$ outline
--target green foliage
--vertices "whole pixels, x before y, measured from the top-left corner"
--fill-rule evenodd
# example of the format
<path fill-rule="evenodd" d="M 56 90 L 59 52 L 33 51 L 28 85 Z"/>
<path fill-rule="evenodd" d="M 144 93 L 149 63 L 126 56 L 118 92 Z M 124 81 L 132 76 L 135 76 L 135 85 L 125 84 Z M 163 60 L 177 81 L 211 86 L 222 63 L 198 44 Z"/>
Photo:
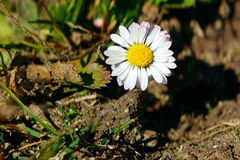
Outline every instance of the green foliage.
<path fill-rule="evenodd" d="M 31 135 L 37 138 L 41 138 L 41 133 L 31 128 L 30 128 L 23 124 L 19 124 L 18 127 Z"/>
<path fill-rule="evenodd" d="M 2 145 L 5 141 L 4 140 L 4 133 L 0 131 L 0 142 Z"/>
<path fill-rule="evenodd" d="M 114 16 L 115 17 L 117 22 L 122 24 L 125 25 L 129 24 L 131 22 L 136 21 L 141 12 L 141 7 L 143 4 L 143 0 L 134 1 L 124 0 L 117 0 L 115 5 L 114 6 L 112 10 L 112 16 Z M 126 9 L 126 8 L 126 3 L 128 7 L 128 9 Z"/>
<path fill-rule="evenodd" d="M 83 7 L 83 0 L 77 0 L 77 2 L 76 2 L 73 14 L 72 19 L 71 18 L 72 23 L 76 24 L 74 23 L 76 23 L 80 12 Z"/>
<path fill-rule="evenodd" d="M 33 113 L 18 97 L 9 89 L 6 86 L 1 80 L 0 83 L 0 87 L 7 92 L 14 101 L 27 113 L 37 122 L 39 123 L 50 132 L 55 135 L 58 135 L 58 132 L 53 128 L 47 124 L 40 118 Z M 35 132 L 34 134 L 36 134 Z"/>
<path fill-rule="evenodd" d="M 13 42 L 15 42 L 15 38 L 16 38 L 14 35 L 15 29 L 7 19 L 7 17 L 1 14 L 0 15 L 0 40 L 1 38 L 0 44 L 7 44 Z"/>
<path fill-rule="evenodd" d="M 51 14 L 56 21 L 62 22 L 66 22 L 70 20 L 71 18 L 71 14 L 68 14 L 71 12 L 67 12 L 68 10 L 68 5 L 69 5 L 67 1 L 63 0 L 65 1 L 60 1 L 58 5 L 52 4 L 48 5 L 48 8 Z"/>
<path fill-rule="evenodd" d="M 6 69 L 10 68 L 10 66 L 12 62 L 12 61 L 16 54 L 16 50 L 6 51 L 8 50 L 2 50 L 4 51 L 0 51 L 0 69 Z"/>
<path fill-rule="evenodd" d="M 159 5 L 163 7 L 163 8 L 167 8 L 176 9 L 180 8 L 182 9 L 192 7 L 196 5 L 196 3 L 209 3 L 213 0 L 147 0 L 150 2 L 156 5 Z"/>
<path fill-rule="evenodd" d="M 129 119 L 131 120 L 128 120 L 122 124 L 118 126 L 115 128 L 114 129 L 108 136 L 103 139 L 101 143 L 103 144 L 101 145 L 106 145 L 110 143 L 111 140 L 114 135 L 120 132 L 125 128 L 127 128 L 136 121 L 133 119 Z"/>
<path fill-rule="evenodd" d="M 82 72 L 82 77 L 85 78 L 85 83 L 84 85 L 89 88 L 93 89 L 97 89 L 103 87 L 105 87 L 107 83 L 109 83 L 111 78 L 110 77 L 110 72 L 102 65 L 96 64 L 98 63 L 93 63 L 84 68 Z"/>
<path fill-rule="evenodd" d="M 23 20 L 36 20 L 38 18 L 38 14 L 37 11 L 38 13 L 37 4 L 33 1 L 35 0 L 30 0 L 24 1 L 20 0 L 16 0 L 15 3 L 16 8 L 18 16 L 19 14 Z"/>
<path fill-rule="evenodd" d="M 30 158 L 26 157 L 17 155 L 13 153 L 14 154 L 10 154 L 10 156 L 9 156 L 11 160 L 28 160 Z"/>
<path fill-rule="evenodd" d="M 40 160 L 46 160 L 55 155 L 56 155 L 59 150 L 59 149 L 63 143 L 63 139 L 64 141 L 63 137 L 59 136 L 60 137 L 53 138 L 52 142 L 48 144 L 42 149 L 38 158 Z"/>

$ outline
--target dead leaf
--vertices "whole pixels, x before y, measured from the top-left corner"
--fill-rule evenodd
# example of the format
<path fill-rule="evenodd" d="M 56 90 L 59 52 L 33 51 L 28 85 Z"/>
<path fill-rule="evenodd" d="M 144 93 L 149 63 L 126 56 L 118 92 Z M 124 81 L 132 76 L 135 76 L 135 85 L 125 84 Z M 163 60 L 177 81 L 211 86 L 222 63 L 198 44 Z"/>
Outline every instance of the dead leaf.
<path fill-rule="evenodd" d="M 58 63 L 54 63 L 51 67 L 52 72 L 52 76 L 55 82 L 61 83 L 59 82 L 64 82 L 64 81 L 76 84 L 80 84 L 82 83 L 82 79 L 80 75 L 78 73 L 74 68 L 74 65 L 72 64 L 60 62 L 56 62 Z"/>
<path fill-rule="evenodd" d="M 51 79 L 51 76 L 49 70 L 43 65 L 39 65 L 31 64 L 33 65 L 28 65 L 27 69 L 26 70 L 27 74 L 27 78 L 30 80 L 37 82 L 46 82 L 44 83 L 48 82 L 49 83 Z"/>

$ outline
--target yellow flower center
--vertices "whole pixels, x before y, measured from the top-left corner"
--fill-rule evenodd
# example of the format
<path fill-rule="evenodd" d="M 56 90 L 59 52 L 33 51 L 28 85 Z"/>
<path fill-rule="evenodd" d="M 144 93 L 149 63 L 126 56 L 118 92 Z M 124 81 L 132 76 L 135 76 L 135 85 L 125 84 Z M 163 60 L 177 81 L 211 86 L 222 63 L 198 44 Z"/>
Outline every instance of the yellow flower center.
<path fill-rule="evenodd" d="M 134 45 L 130 47 L 127 53 L 127 58 L 130 64 L 134 65 L 132 66 L 142 67 L 146 67 L 150 65 L 153 61 L 154 55 L 153 57 L 153 53 L 149 47 L 144 44 L 134 44 Z"/>

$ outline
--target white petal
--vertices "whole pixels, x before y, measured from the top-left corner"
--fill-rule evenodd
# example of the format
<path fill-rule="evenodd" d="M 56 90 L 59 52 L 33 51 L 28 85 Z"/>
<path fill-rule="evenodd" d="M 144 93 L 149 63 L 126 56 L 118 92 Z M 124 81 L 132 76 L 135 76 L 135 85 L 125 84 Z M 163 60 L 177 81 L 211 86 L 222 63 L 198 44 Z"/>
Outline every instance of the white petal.
<path fill-rule="evenodd" d="M 109 55 L 110 57 L 112 53 L 108 51 L 110 50 L 105 50 L 104 53 L 104 55 L 109 57 Z"/>
<path fill-rule="evenodd" d="M 162 75 L 163 81 L 162 83 L 165 84 L 167 84 L 168 81 L 166 76 L 164 74 L 160 73 Z"/>
<path fill-rule="evenodd" d="M 117 51 L 109 50 L 105 50 L 104 53 L 104 55 L 109 56 L 107 57 L 114 56 L 127 56 L 127 53 L 125 52 Z"/>
<path fill-rule="evenodd" d="M 172 56 L 163 56 L 159 55 L 161 56 L 155 56 L 154 59 L 155 62 L 164 63 L 171 63 L 175 62 L 176 59 Z"/>
<path fill-rule="evenodd" d="M 167 67 L 171 69 L 174 69 L 178 66 L 174 63 L 164 63 Z"/>
<path fill-rule="evenodd" d="M 160 32 L 160 36 L 164 35 L 168 40 L 170 38 L 170 36 L 166 30 L 164 30 Z"/>
<path fill-rule="evenodd" d="M 137 80 L 136 85 L 137 88 L 141 88 L 140 83 L 140 78 L 138 76 Z"/>
<path fill-rule="evenodd" d="M 154 59 L 154 61 L 160 63 L 169 62 L 169 57 L 161 57 L 155 56 Z"/>
<path fill-rule="evenodd" d="M 123 81 L 120 79 L 118 78 L 120 77 L 117 77 L 117 81 L 119 86 L 122 86 L 123 85 Z"/>
<path fill-rule="evenodd" d="M 149 67 L 148 67 L 146 71 L 147 71 L 147 75 L 150 76 L 152 75 L 150 70 Z"/>
<path fill-rule="evenodd" d="M 144 43 L 144 41 L 145 41 L 148 34 L 150 28 L 150 24 L 147 22 L 143 21 L 140 25 L 139 30 L 138 36 L 139 35 L 138 39 L 138 43 Z"/>
<path fill-rule="evenodd" d="M 155 24 L 152 30 L 151 30 L 149 35 L 148 35 L 145 43 L 146 45 L 150 45 L 153 41 L 154 37 L 160 33 L 160 27 L 156 25 Z"/>
<path fill-rule="evenodd" d="M 132 68 L 132 67 L 130 64 L 125 71 L 117 77 L 119 77 L 119 80 L 120 78 L 123 82 L 124 81 Z"/>
<path fill-rule="evenodd" d="M 120 65 L 114 69 L 113 70 L 111 74 L 113 76 L 117 76 L 121 74 L 127 69 L 130 64 L 126 61 L 122 63 Z"/>
<path fill-rule="evenodd" d="M 119 32 L 121 37 L 127 42 L 131 45 L 133 44 L 133 41 L 128 30 L 123 26 L 121 25 L 119 28 Z"/>
<path fill-rule="evenodd" d="M 168 57 L 168 62 L 170 63 L 175 62 L 176 59 L 172 56 L 170 57 Z"/>
<path fill-rule="evenodd" d="M 135 87 L 137 78 L 137 67 L 133 67 L 133 69 L 132 67 L 125 81 L 124 82 L 124 89 L 126 90 L 130 89 L 131 90 Z"/>
<path fill-rule="evenodd" d="M 111 65 L 111 69 L 114 70 L 116 67 L 116 65 Z"/>
<path fill-rule="evenodd" d="M 165 65 L 161 63 L 153 63 L 152 65 L 156 68 L 162 73 L 167 76 L 170 76 L 171 74 L 171 72 L 169 68 Z"/>
<path fill-rule="evenodd" d="M 150 28 L 150 24 L 148 22 L 144 21 L 142 21 L 140 25 L 141 28 L 142 26 L 148 28 Z"/>
<path fill-rule="evenodd" d="M 123 38 L 116 34 L 111 34 L 110 37 L 112 40 L 113 41 L 118 44 L 124 47 L 129 48 L 130 46 L 129 45 Z"/>
<path fill-rule="evenodd" d="M 123 53 L 127 53 L 127 50 L 119 46 L 116 46 L 115 45 L 108 47 L 108 49 L 106 50 L 113 51 L 118 51 Z"/>
<path fill-rule="evenodd" d="M 141 76 L 140 81 L 140 86 L 143 91 L 146 90 L 148 83 L 148 77 L 147 72 L 145 68 L 141 68 L 140 71 L 140 78 Z"/>
<path fill-rule="evenodd" d="M 169 43 L 170 42 L 171 44 L 171 41 L 170 41 L 169 41 L 170 37 L 170 36 L 167 31 L 159 31 L 161 32 L 157 34 L 153 39 L 153 41 L 151 45 L 150 46 L 153 51 L 154 51 L 159 47 L 163 48 L 167 48 L 168 49 L 171 45 L 168 47 Z"/>
<path fill-rule="evenodd" d="M 171 56 L 175 53 L 173 51 L 169 50 L 167 50 L 164 48 L 159 47 L 154 53 L 154 56 L 158 56 L 162 57 L 167 56 Z"/>
<path fill-rule="evenodd" d="M 126 74 L 124 75 L 125 77 L 126 78 L 122 79 L 124 77 L 120 77 L 120 76 L 122 76 L 121 74 L 119 77 L 121 80 L 123 80 L 124 84 L 124 89 L 127 90 L 128 90 L 130 86 L 130 82 L 129 82 L 131 79 L 130 73 L 131 75 L 133 68 L 133 66 L 130 66 L 128 72 L 126 76 Z M 128 78 L 128 82 L 127 80 Z"/>
<path fill-rule="evenodd" d="M 110 64 L 111 65 L 119 63 L 126 60 L 126 57 L 114 57 L 112 56 L 106 59 L 106 64 Z"/>
<path fill-rule="evenodd" d="M 154 66 L 151 66 L 149 67 L 153 77 L 156 82 L 161 83 L 164 81 L 162 76 L 159 72 Z"/>
<path fill-rule="evenodd" d="M 148 32 L 149 27 L 148 29 L 145 25 L 140 25 L 139 32 L 138 43 L 143 43 L 145 40 L 147 36 Z"/>
<path fill-rule="evenodd" d="M 131 79 L 130 88 L 128 89 L 132 90 L 136 85 L 138 73 L 138 67 L 134 67 L 132 71 L 132 77 Z"/>
<path fill-rule="evenodd" d="M 140 25 L 134 22 L 129 26 L 129 28 L 128 29 L 130 33 L 132 39 L 134 43 L 137 43 L 138 42 L 138 38 L 139 34 L 138 36 L 138 30 L 140 26 L 138 26 Z"/>
<path fill-rule="evenodd" d="M 171 41 L 165 41 L 162 45 L 161 43 L 161 48 L 164 48 L 169 49 L 172 43 Z"/>
<path fill-rule="evenodd" d="M 155 38 L 150 46 L 150 48 L 154 51 L 160 47 L 162 47 L 162 45 L 166 40 L 165 36 L 159 36 L 157 39 Z"/>

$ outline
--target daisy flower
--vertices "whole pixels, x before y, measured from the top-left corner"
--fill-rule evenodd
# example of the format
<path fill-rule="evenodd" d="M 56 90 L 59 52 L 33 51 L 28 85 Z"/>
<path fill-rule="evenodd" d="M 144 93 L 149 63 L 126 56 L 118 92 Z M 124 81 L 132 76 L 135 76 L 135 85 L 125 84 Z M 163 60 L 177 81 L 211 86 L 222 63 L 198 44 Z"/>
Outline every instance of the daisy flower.
<path fill-rule="evenodd" d="M 125 90 L 131 90 L 136 87 L 141 89 L 145 91 L 148 85 L 148 81 L 154 79 L 156 82 L 165 84 L 168 82 L 166 77 L 171 75 L 170 69 L 176 68 L 175 59 L 172 55 L 173 55 L 173 51 L 169 49 L 171 45 L 170 36 L 167 31 L 161 30 L 160 26 L 156 25 L 150 26 L 148 22 L 142 22 L 140 25 L 134 22 L 128 27 L 128 29 L 123 26 L 119 26 L 119 34 L 111 34 L 110 37 L 117 45 L 110 46 L 104 53 L 107 57 L 106 62 L 107 64 L 111 65 L 112 71 L 111 75 L 117 77 L 117 81 L 120 86 L 123 85 Z"/>

